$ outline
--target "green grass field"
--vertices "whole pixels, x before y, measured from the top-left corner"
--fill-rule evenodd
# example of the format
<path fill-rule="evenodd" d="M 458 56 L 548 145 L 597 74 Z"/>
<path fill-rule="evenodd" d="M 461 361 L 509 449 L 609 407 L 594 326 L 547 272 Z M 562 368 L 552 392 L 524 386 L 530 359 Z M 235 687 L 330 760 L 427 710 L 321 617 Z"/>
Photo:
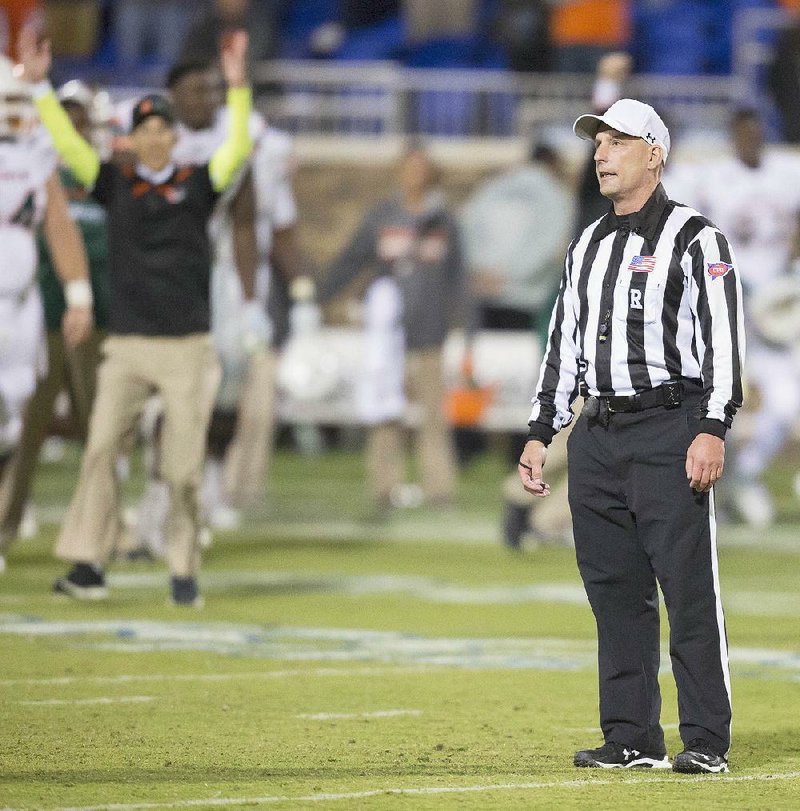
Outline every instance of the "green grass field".
<path fill-rule="evenodd" d="M 800 809 L 800 511 L 789 493 L 789 463 L 775 473 L 774 488 L 780 497 L 781 525 L 761 538 L 740 528 L 721 529 L 721 572 L 731 650 L 735 716 L 730 775 L 695 778 L 667 772 L 576 770 L 571 764 L 573 750 L 598 743 L 594 627 L 569 548 L 543 547 L 512 556 L 499 543 L 500 484 L 505 471 L 499 455 L 487 455 L 464 472 L 457 510 L 444 514 L 412 509 L 379 526 L 366 524 L 360 457 L 338 451 L 314 459 L 281 452 L 273 465 L 269 502 L 238 532 L 218 535 L 206 558 L 202 580 L 207 605 L 200 611 L 167 606 L 167 574 L 162 564 L 119 564 L 110 571 L 111 598 L 102 604 L 78 604 L 49 594 L 51 580 L 65 569 L 50 556 L 56 525 L 44 524 L 38 537 L 13 548 L 0 583 L 0 729 L 0 808 L 157 809 L 252 807 L 343 809 L 647 808 Z M 62 462 L 43 466 L 35 493 L 42 515 L 56 517 L 73 488 L 78 453 L 72 448 Z M 664 669 L 664 722 L 671 754 L 679 748 L 674 685 Z M 141 483 L 136 469 L 131 490 Z"/>

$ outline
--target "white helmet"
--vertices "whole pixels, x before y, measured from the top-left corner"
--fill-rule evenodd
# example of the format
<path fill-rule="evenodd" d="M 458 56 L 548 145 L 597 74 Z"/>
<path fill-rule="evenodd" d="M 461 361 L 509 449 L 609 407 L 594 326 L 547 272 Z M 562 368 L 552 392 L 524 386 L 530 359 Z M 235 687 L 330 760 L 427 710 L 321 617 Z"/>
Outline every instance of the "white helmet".
<path fill-rule="evenodd" d="M 59 101 L 64 102 L 73 102 L 91 112 L 95 95 L 91 88 L 85 83 L 78 79 L 74 79 L 67 82 L 58 89 L 57 94 Z"/>
<path fill-rule="evenodd" d="M 110 156 L 112 149 L 113 131 L 115 124 L 115 110 L 109 94 L 106 90 L 96 90 L 80 80 L 74 79 L 67 82 L 58 89 L 57 96 L 62 103 L 69 102 L 79 105 L 85 109 L 88 115 L 91 126 L 91 141 L 103 158 Z"/>
<path fill-rule="evenodd" d="M 0 55 L 0 139 L 15 139 L 32 131 L 38 123 L 38 119 L 28 84 L 20 79 L 13 63 L 7 57 Z"/>

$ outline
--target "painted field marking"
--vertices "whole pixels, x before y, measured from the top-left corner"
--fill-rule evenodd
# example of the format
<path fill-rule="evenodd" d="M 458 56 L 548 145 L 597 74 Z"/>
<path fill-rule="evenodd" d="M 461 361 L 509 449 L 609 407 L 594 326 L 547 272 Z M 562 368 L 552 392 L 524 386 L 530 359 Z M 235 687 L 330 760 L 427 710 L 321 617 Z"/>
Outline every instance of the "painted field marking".
<path fill-rule="evenodd" d="M 55 808 L 50 811 L 148 811 L 152 809 L 172 809 L 198 807 L 225 807 L 262 804 L 330 802 L 365 799 L 378 796 L 418 796 L 501 791 L 529 791 L 553 789 L 591 789 L 597 786 L 669 783 L 673 785 L 712 783 L 764 782 L 800 779 L 800 772 L 742 775 L 699 775 L 695 776 L 677 775 L 670 777 L 656 778 L 588 779 L 546 782 L 511 783 L 491 785 L 418 787 L 410 788 L 382 788 L 357 792 L 325 793 L 301 796 L 272 795 L 244 798 L 219 798 L 197 799 L 169 802 L 124 803 Z M 23 809 L 3 809 L 3 811 L 23 811 Z"/>
<path fill-rule="evenodd" d="M 26 637 L 57 637 L 72 647 L 132 654 L 156 651 L 206 651 L 221 655 L 244 656 L 276 662 L 298 662 L 347 666 L 366 665 L 429 668 L 455 666 L 460 669 L 583 671 L 596 668 L 596 642 L 588 639 L 498 637 L 431 637 L 375 629 L 266 626 L 220 622 L 185 622 L 146 620 L 56 621 L 19 615 L 0 614 L 0 633 Z M 793 679 L 800 674 L 800 651 L 733 647 L 729 652 L 731 663 L 738 667 L 774 668 L 778 677 Z M 664 650 L 662 671 L 669 672 L 669 657 Z"/>
<path fill-rule="evenodd" d="M 220 622 L 189 622 L 145 620 L 56 621 L 24 616 L 0 615 L 0 633 L 26 637 L 56 637 L 74 647 L 133 654 L 156 651 L 205 651 L 222 655 L 248 656 L 265 660 L 351 666 L 358 664 L 476 667 L 578 671 L 594 666 L 596 655 L 593 641 L 556 639 L 430 637 L 375 629 L 266 626 Z"/>
<path fill-rule="evenodd" d="M 589 639 L 502 637 L 431 637 L 399 632 L 359 628 L 332 628 L 281 626 L 263 626 L 225 622 L 188 622 L 145 620 L 57 621 L 18 615 L 0 614 L 0 633 L 24 637 L 56 637 L 74 647 L 131 654 L 158 651 L 206 651 L 221 655 L 244 656 L 276 662 L 299 662 L 347 666 L 372 663 L 378 666 L 435 667 L 448 666 L 463 669 L 540 670 L 575 672 L 596 668 L 596 642 Z M 775 669 L 783 679 L 800 675 L 800 650 L 782 650 L 765 648 L 733 647 L 728 651 L 732 665 Z M 670 670 L 668 653 L 665 649 L 662 656 L 662 672 Z"/>
<path fill-rule="evenodd" d="M 294 717 L 301 719 L 324 721 L 332 720 L 368 719 L 375 718 L 390 718 L 406 716 L 419 716 L 423 714 L 420 710 L 394 709 L 381 711 L 354 713 L 328 713 L 300 714 Z"/>
<path fill-rule="evenodd" d="M 121 674 L 114 676 L 76 677 L 58 677 L 26 679 L 21 678 L 0 680 L 0 686 L 64 686 L 78 683 L 83 684 L 124 684 L 138 682 L 169 682 L 182 681 L 221 682 L 242 679 L 275 679 L 294 678 L 306 676 L 319 677 L 350 676 L 368 676 L 396 674 L 417 674 L 435 669 L 431 667 L 398 666 L 394 667 L 331 668 L 297 669 L 272 671 L 189 674 Z"/>
<path fill-rule="evenodd" d="M 72 699 L 24 700 L 17 703 L 28 706 L 46 706 L 69 705 L 105 705 L 131 703 L 144 703 L 157 700 L 152 696 L 128 696 L 126 697 L 102 697 L 83 699 Z"/>

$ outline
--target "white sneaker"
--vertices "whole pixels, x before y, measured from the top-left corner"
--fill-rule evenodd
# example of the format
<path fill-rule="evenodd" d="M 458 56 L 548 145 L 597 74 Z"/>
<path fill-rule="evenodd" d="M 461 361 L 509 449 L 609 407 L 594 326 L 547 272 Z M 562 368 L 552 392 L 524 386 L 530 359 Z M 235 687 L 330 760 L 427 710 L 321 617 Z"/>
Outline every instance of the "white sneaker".
<path fill-rule="evenodd" d="M 765 486 L 757 481 L 750 484 L 737 486 L 734 493 L 734 506 L 739 515 L 749 526 L 759 529 L 767 528 L 775 522 L 775 511 L 771 496 Z"/>

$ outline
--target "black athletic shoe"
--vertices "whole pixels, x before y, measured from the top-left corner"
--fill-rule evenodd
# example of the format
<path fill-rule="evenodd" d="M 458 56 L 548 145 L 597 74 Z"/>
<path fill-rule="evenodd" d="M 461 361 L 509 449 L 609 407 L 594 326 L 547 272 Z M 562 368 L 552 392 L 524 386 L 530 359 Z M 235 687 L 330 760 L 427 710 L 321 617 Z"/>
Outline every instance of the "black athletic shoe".
<path fill-rule="evenodd" d="M 204 600 L 200 594 L 196 579 L 192 577 L 171 577 L 171 599 L 173 604 L 179 606 L 188 606 L 200 608 L 204 605 Z"/>
<path fill-rule="evenodd" d="M 640 751 L 615 742 L 608 742 L 596 749 L 576 751 L 574 758 L 574 765 L 578 767 L 607 768 L 670 768 L 670 762 L 666 754 L 644 753 Z"/>
<path fill-rule="evenodd" d="M 506 546 L 511 549 L 517 550 L 521 549 L 523 536 L 530 531 L 529 514 L 530 506 L 520 506 L 507 502 L 504 504 L 503 525 L 503 539 Z"/>
<path fill-rule="evenodd" d="M 729 771 L 727 758 L 713 750 L 707 739 L 697 738 L 692 740 L 685 746 L 684 750 L 675 757 L 672 767 L 675 772 L 694 774 L 701 773 L 725 773 Z"/>
<path fill-rule="evenodd" d="M 108 598 L 108 591 L 106 587 L 103 572 L 88 563 L 76 563 L 66 576 L 58 578 L 53 585 L 53 591 L 58 594 L 63 594 L 79 600 L 100 600 Z"/>

